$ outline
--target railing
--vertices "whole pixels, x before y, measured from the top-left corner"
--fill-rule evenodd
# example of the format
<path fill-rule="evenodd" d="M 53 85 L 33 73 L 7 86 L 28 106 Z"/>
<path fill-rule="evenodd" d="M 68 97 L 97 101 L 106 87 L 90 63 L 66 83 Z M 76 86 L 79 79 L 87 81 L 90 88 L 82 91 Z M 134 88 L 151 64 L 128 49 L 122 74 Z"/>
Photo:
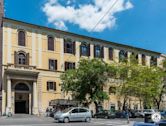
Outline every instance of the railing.
<path fill-rule="evenodd" d="M 6 69 L 15 69 L 28 70 L 35 70 L 36 68 L 36 66 L 25 65 L 17 64 L 7 64 L 6 67 Z"/>

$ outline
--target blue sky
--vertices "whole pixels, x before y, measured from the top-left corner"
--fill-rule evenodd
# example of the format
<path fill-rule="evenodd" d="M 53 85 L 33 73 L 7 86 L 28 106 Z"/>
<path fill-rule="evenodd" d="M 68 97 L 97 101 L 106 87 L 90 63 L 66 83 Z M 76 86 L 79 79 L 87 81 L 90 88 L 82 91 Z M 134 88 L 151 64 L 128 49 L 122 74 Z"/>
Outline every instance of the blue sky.
<path fill-rule="evenodd" d="M 108 13 L 100 24 L 92 32 L 91 30 L 102 16 L 105 14 L 114 2 L 114 0 L 78 0 L 60 0 L 9 0 L 5 0 L 5 15 L 6 17 L 15 19 L 31 23 L 54 28 L 61 29 L 80 34 L 94 37 L 115 42 L 142 48 L 164 53 L 166 54 L 166 6 L 166 0 L 119 0 L 119 3 L 116 3 L 114 8 Z"/>

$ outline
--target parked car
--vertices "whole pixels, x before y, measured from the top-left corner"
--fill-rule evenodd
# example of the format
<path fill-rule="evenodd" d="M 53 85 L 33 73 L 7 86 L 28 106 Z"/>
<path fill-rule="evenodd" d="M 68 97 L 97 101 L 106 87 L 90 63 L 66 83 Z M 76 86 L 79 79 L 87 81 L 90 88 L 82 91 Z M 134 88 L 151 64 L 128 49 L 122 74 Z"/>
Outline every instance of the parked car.
<path fill-rule="evenodd" d="M 100 112 L 99 112 L 95 114 L 94 113 L 94 118 L 104 118 L 108 119 L 111 118 L 115 118 L 115 113 L 111 112 L 108 110 L 104 110 Z"/>
<path fill-rule="evenodd" d="M 124 111 L 117 111 L 115 114 L 116 118 L 127 118 L 127 113 Z"/>
<path fill-rule="evenodd" d="M 143 118 L 144 117 L 144 113 L 143 110 L 136 110 L 135 112 L 135 116 L 139 118 Z"/>
<path fill-rule="evenodd" d="M 160 112 L 161 116 L 165 117 L 166 119 L 166 110 L 164 110 Z"/>
<path fill-rule="evenodd" d="M 92 115 L 91 116 L 91 111 L 89 109 L 81 107 L 72 107 L 74 108 L 69 108 L 62 111 L 56 112 L 54 115 L 54 119 L 59 122 L 63 122 L 67 123 L 71 121 L 83 121 L 90 122 Z"/>
<path fill-rule="evenodd" d="M 154 109 L 145 109 L 143 110 L 144 114 L 152 114 L 158 111 Z"/>

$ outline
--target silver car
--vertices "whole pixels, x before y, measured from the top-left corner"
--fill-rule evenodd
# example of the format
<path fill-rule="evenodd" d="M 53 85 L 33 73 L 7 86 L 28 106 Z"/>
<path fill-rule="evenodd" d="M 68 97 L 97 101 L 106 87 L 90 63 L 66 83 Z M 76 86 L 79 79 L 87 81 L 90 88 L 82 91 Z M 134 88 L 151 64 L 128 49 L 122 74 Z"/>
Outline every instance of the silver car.
<path fill-rule="evenodd" d="M 74 108 L 70 108 L 66 109 L 63 111 L 56 112 L 54 115 L 54 119 L 59 122 L 63 122 L 67 123 L 71 121 L 83 121 L 90 122 L 92 116 L 90 110 L 86 108 L 80 107 L 72 107 Z"/>

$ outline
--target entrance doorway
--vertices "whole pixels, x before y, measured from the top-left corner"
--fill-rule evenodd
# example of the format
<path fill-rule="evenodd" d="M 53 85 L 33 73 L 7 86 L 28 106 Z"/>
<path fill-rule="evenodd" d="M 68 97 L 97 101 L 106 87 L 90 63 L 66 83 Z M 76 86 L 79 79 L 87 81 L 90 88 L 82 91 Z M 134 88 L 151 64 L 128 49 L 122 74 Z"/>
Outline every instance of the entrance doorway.
<path fill-rule="evenodd" d="M 29 114 L 29 94 L 27 93 L 16 93 L 15 96 L 15 114 L 20 114 L 18 113 L 23 114 Z"/>
<path fill-rule="evenodd" d="M 15 88 L 15 104 L 14 111 L 15 109 L 15 114 L 28 114 L 32 112 L 29 112 L 29 101 L 30 103 L 29 98 L 30 92 L 29 88 L 26 84 L 22 83 L 20 83 L 16 85 Z"/>

